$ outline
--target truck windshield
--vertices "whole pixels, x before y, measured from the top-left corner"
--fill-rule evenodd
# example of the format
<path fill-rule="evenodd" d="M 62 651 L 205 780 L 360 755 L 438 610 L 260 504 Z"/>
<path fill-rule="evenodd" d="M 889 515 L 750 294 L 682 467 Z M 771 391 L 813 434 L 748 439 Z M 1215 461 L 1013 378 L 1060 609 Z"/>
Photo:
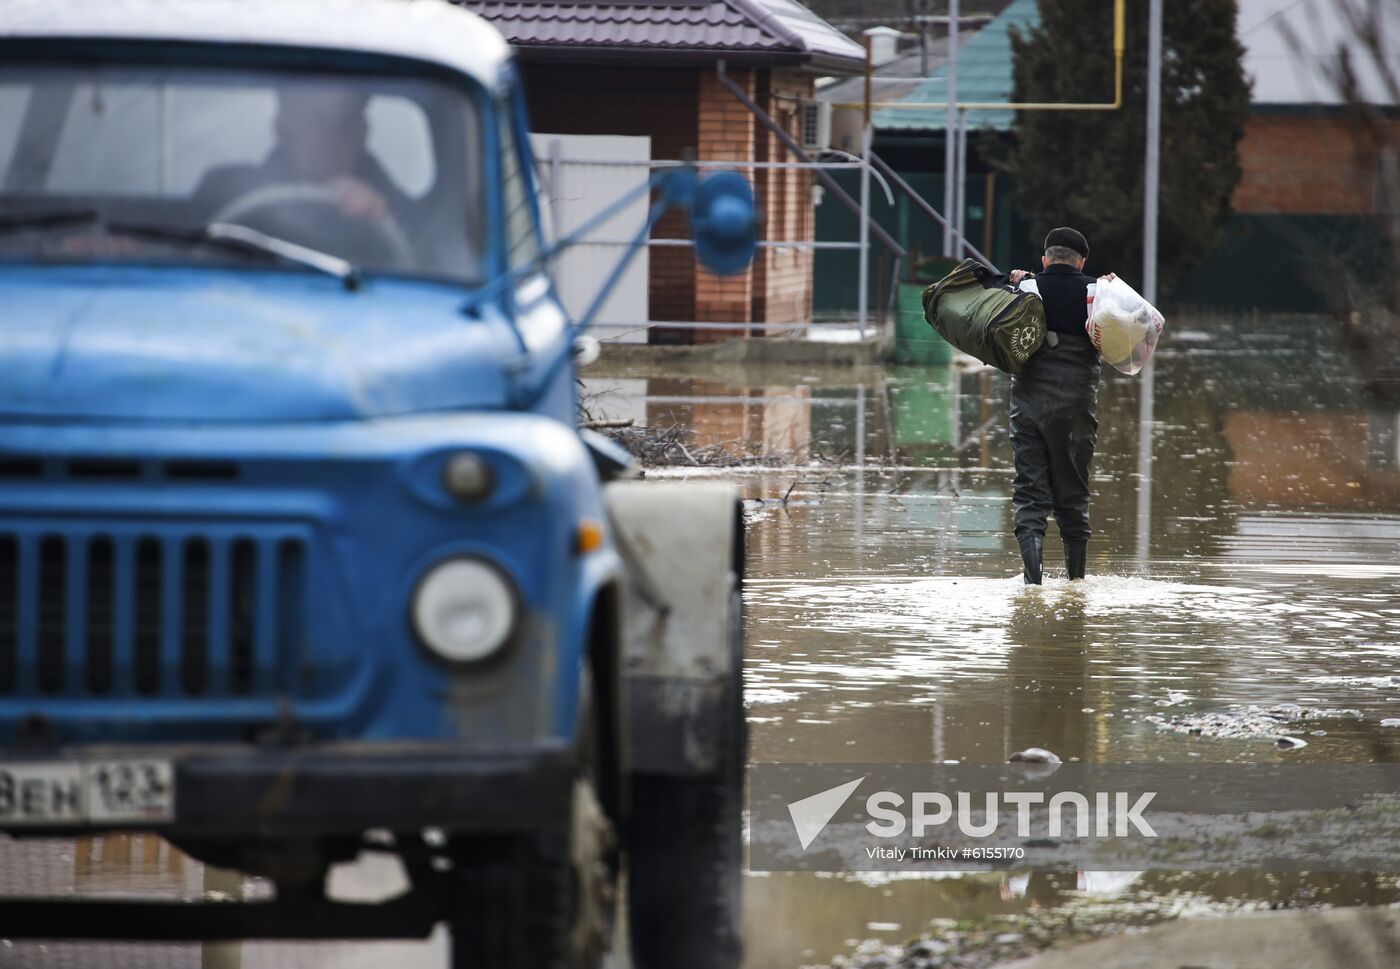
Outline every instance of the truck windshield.
<path fill-rule="evenodd" d="M 16 64 L 0 67 L 0 260 L 60 262 L 221 263 L 268 262 L 269 252 L 229 244 L 209 227 L 235 226 L 345 260 L 363 271 L 441 278 L 470 284 L 481 280 L 484 232 L 481 127 L 475 103 L 467 91 L 430 79 L 256 69 Z"/>

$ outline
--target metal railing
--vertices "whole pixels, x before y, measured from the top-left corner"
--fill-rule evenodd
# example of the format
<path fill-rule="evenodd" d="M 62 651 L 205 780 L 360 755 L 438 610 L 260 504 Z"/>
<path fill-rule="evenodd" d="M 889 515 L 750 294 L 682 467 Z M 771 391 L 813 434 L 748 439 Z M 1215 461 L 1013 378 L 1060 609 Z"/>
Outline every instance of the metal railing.
<path fill-rule="evenodd" d="M 688 166 L 718 170 L 804 170 L 818 172 L 864 169 L 865 163 L 854 156 L 852 161 L 690 161 L 667 159 L 638 160 L 555 155 L 535 159 L 545 184 L 559 184 L 559 169 L 564 165 L 645 169 L 649 172 Z M 747 335 L 756 331 L 765 333 L 804 332 L 847 329 L 850 324 L 837 321 L 739 321 L 665 320 L 625 321 L 597 320 L 595 326 L 622 331 L 607 339 L 618 339 L 627 334 L 658 328 L 699 331 L 730 331 Z M 864 245 L 858 241 L 822 241 L 802 239 L 758 240 L 758 249 L 779 251 L 861 251 Z M 579 244 L 620 248 L 633 244 L 633 239 L 616 236 L 597 236 L 590 234 L 603 226 L 599 224 L 590 227 L 572 240 Z M 649 238 L 646 243 L 649 249 L 694 247 L 692 238 Z M 876 226 L 884 241 L 902 256 L 904 250 L 881 228 Z M 894 195 L 889 183 L 877 174 L 890 204 L 894 204 Z M 862 302 L 868 302 L 868 293 L 862 292 Z M 860 218 L 869 218 L 865 212 L 857 212 Z M 895 278 L 900 265 L 895 262 Z M 612 219 L 604 217 L 603 224 Z"/>

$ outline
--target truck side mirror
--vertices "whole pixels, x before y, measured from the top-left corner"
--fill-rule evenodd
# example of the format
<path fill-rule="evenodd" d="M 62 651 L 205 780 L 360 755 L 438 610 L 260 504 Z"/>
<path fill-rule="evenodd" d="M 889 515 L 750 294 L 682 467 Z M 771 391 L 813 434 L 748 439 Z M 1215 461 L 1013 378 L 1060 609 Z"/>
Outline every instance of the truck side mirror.
<path fill-rule="evenodd" d="M 601 345 L 599 340 L 588 334 L 579 334 L 573 339 L 572 350 L 576 366 L 585 367 L 596 361 L 601 356 Z"/>
<path fill-rule="evenodd" d="M 701 180 L 695 192 L 691 206 L 691 221 L 697 259 L 707 269 L 715 274 L 727 275 L 742 272 L 753 261 L 757 240 L 757 218 L 753 191 L 748 181 L 736 171 L 717 172 Z"/>

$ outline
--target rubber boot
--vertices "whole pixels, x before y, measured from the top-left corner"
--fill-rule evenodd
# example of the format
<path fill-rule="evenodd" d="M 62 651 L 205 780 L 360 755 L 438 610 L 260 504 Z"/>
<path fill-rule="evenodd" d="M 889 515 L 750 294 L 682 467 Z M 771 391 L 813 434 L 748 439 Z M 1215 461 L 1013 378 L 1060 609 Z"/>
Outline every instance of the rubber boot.
<path fill-rule="evenodd" d="M 1043 536 L 1031 535 L 1026 535 L 1018 538 L 1018 542 L 1022 554 L 1024 567 L 1024 579 L 1026 585 L 1042 585 L 1042 566 Z"/>
<path fill-rule="evenodd" d="M 1086 566 L 1087 544 L 1069 544 L 1064 546 L 1065 559 L 1068 577 L 1071 581 L 1084 579 L 1086 574 Z"/>

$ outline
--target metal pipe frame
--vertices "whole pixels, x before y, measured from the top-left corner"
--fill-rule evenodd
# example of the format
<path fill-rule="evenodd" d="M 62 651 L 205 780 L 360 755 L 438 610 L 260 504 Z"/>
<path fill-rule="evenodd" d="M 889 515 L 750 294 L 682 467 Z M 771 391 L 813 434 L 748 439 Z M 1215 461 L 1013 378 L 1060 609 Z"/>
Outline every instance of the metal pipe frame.
<path fill-rule="evenodd" d="M 716 66 L 717 76 L 721 82 L 760 123 L 777 137 L 792 154 L 808 163 L 814 162 L 811 155 L 785 130 L 779 125 L 737 84 L 727 75 L 724 60 L 719 60 Z M 869 223 L 870 232 L 888 249 L 895 255 L 902 258 L 906 251 L 887 231 L 872 219 L 820 166 L 812 170 L 818 180 L 850 210 L 859 218 Z"/>
<path fill-rule="evenodd" d="M 1123 65 L 1125 29 L 1124 0 L 1115 0 L 1114 9 L 1114 98 L 1112 102 L 1092 103 L 1038 102 L 956 102 L 956 93 L 952 103 L 946 102 L 873 102 L 871 107 L 875 109 L 931 109 L 952 107 L 965 110 L 1084 111 L 1097 111 L 1118 110 L 1122 107 L 1123 87 Z M 864 108 L 864 103 L 848 102 L 835 102 L 832 107 L 856 109 Z"/>
<path fill-rule="evenodd" d="M 948 0 L 949 22 L 947 41 L 946 72 L 947 103 L 943 105 L 945 111 L 944 134 L 944 190 L 943 209 L 954 222 L 945 222 L 942 243 L 942 252 L 945 257 L 952 257 L 956 252 L 956 236 L 954 208 L 956 201 L 956 190 L 954 182 L 954 173 L 957 162 L 956 127 L 956 103 L 958 95 L 958 79 L 959 9 L 958 0 Z"/>
<path fill-rule="evenodd" d="M 1143 248 L 1143 296 L 1154 305 L 1157 297 L 1157 256 L 1159 221 L 1163 0 L 1150 0 L 1148 51 Z M 1151 515 L 1154 453 L 1155 361 L 1149 357 L 1140 375 L 1138 434 L 1138 488 L 1136 498 L 1136 557 L 1140 567 L 1146 568 L 1151 548 Z"/>
<path fill-rule="evenodd" d="M 954 205 L 951 211 L 955 239 L 954 254 L 959 261 L 966 256 L 966 187 L 967 165 L 967 114 L 965 110 L 959 109 L 956 133 L 956 152 Z"/>
<path fill-rule="evenodd" d="M 933 218 L 941 225 L 947 227 L 951 224 L 934 208 L 877 154 L 872 152 L 871 159 L 873 165 L 889 178 L 893 185 L 908 197 L 926 214 Z M 996 265 L 969 241 L 962 237 L 963 246 L 980 261 L 998 273 Z"/>
<path fill-rule="evenodd" d="M 820 250 L 832 250 L 853 251 L 860 248 L 860 242 L 827 242 L 784 240 L 763 240 L 756 243 L 759 248 L 775 249 Z M 692 239 L 680 239 L 664 238 L 646 240 L 646 245 L 658 247 L 687 247 L 695 245 Z M 584 241 L 590 245 L 624 246 L 633 244 L 634 240 L 628 239 L 590 239 Z"/>
<path fill-rule="evenodd" d="M 692 167 L 697 168 L 738 169 L 857 169 L 861 167 L 860 162 L 767 162 L 745 161 L 699 161 L 691 162 L 672 160 L 584 159 L 563 157 L 559 160 L 564 164 L 612 167 L 645 167 L 654 169 Z"/>
<path fill-rule="evenodd" d="M 775 322 L 759 321 L 747 322 L 674 321 L 614 322 L 594 322 L 591 326 L 613 329 L 639 330 L 660 327 L 673 328 L 683 330 L 750 330 L 757 328 L 772 330 L 800 330 L 847 329 L 852 327 L 851 323 L 841 321 Z"/>

